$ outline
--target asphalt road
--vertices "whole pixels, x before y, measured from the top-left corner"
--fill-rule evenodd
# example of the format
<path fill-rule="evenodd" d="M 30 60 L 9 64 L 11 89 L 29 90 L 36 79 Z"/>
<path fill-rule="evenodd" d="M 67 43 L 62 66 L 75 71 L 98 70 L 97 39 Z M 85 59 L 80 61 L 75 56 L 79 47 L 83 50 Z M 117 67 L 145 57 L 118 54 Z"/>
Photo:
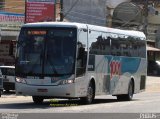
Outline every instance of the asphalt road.
<path fill-rule="evenodd" d="M 45 102 L 44 103 L 40 105 L 36 105 L 32 102 L 32 98 L 28 96 L 27 97 L 21 96 L 15 96 L 14 93 L 6 94 L 2 95 L 0 99 L 0 113 L 42 113 L 46 114 L 53 113 L 63 113 L 64 117 L 65 117 L 64 113 L 68 113 L 73 114 L 81 113 L 85 114 L 92 113 L 90 114 L 99 113 L 111 113 L 112 116 L 116 116 L 112 114 L 113 113 L 133 113 L 131 114 L 138 113 L 138 114 L 145 113 L 152 113 L 150 114 L 160 113 L 160 77 L 151 77 L 149 76 L 147 80 L 147 86 L 146 91 L 135 95 L 133 101 L 126 101 L 118 102 L 115 97 L 103 95 L 104 96 L 97 96 L 95 100 L 94 104 L 88 105 L 82 105 L 76 100 L 45 100 Z M 135 115 L 139 117 L 135 117 L 140 119 L 139 115 Z M 160 119 L 160 116 L 156 117 Z M 104 118 L 106 117 L 104 114 Z M 43 114 L 42 117 L 44 116 Z"/>

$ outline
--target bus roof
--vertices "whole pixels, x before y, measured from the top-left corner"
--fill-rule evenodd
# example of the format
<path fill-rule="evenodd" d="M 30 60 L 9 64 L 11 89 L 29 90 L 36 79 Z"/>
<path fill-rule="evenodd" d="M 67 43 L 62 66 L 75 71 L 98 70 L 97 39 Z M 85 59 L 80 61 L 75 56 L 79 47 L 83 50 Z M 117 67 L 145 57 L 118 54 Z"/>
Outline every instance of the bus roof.
<path fill-rule="evenodd" d="M 87 28 L 87 27 L 91 30 L 96 30 L 104 32 L 115 33 L 119 34 L 132 36 L 146 38 L 143 32 L 131 30 L 124 30 L 113 28 L 99 26 L 87 24 L 72 22 L 38 22 L 34 23 L 28 23 L 22 26 L 25 27 L 74 27 L 79 29 L 83 28 Z"/>
<path fill-rule="evenodd" d="M 54 27 L 52 26 L 57 27 L 73 27 L 82 28 L 86 28 L 86 24 L 77 23 L 71 22 L 37 22 L 35 23 L 28 23 L 23 25 L 23 27 Z"/>

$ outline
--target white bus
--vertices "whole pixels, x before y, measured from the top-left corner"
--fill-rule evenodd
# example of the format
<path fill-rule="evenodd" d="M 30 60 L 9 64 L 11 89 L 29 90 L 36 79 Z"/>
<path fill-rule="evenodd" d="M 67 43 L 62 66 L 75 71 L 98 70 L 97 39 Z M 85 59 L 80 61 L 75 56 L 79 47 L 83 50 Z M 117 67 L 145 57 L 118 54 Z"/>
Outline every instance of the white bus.
<path fill-rule="evenodd" d="M 51 98 L 76 98 L 80 99 L 84 103 L 88 104 L 92 103 L 96 95 L 109 94 L 117 97 L 118 100 L 132 100 L 133 94 L 138 93 L 145 90 L 147 64 L 146 57 L 146 40 L 145 36 L 142 32 L 122 30 L 85 24 L 76 23 L 58 22 L 45 22 L 41 23 L 33 23 L 25 24 L 21 29 L 19 37 L 17 44 L 16 63 L 15 71 L 16 77 L 16 95 L 25 95 L 32 96 L 34 103 L 42 103 L 44 99 Z"/>

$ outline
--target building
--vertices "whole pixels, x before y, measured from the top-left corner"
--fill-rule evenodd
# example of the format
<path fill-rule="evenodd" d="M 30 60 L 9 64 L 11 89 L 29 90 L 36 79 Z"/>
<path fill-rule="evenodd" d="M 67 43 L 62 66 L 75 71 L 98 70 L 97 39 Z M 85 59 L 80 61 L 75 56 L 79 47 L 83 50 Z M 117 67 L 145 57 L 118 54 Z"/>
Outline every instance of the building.
<path fill-rule="evenodd" d="M 99 5 L 96 1 L 92 1 L 93 3 L 90 2 L 90 0 L 85 0 L 85 2 L 81 1 L 80 3 L 76 2 L 78 3 L 72 2 L 75 0 L 68 0 L 71 2 L 65 1 L 64 6 L 64 11 L 64 15 L 67 10 L 67 17 L 69 21 L 73 21 L 86 23 L 83 21 L 87 21 L 87 23 L 95 24 L 93 23 L 95 22 L 91 22 L 90 18 L 93 20 L 90 16 L 94 16 L 96 18 L 105 19 L 106 16 L 106 26 L 110 27 L 114 27 L 122 29 L 127 29 L 138 30 L 144 32 L 146 35 L 147 39 L 148 61 L 154 61 L 158 60 L 160 61 L 160 15 L 160 0 L 103 0 L 104 4 L 100 5 L 101 7 L 95 11 L 96 15 L 94 14 L 90 14 L 93 12 L 90 12 L 96 10 L 95 5 L 96 7 Z M 119 21 L 114 20 L 114 13 L 119 5 L 128 2 L 127 6 L 121 7 L 121 9 L 123 9 L 119 15 L 120 20 L 117 18 Z M 104 14 L 101 16 L 97 16 L 97 11 L 101 14 Z M 101 11 L 104 7 L 106 9 L 106 13 L 104 16 L 105 10 Z M 114 25 L 114 22 L 117 22 L 118 26 Z M 131 4 L 133 3 L 132 8 L 128 5 Z M 94 8 L 92 11 L 92 4 Z M 94 23 L 98 26 L 100 24 Z M 79 15 L 77 14 L 81 14 L 81 18 Z M 94 4 L 96 2 L 97 6 Z M 84 16 L 89 16 L 88 18 Z M 101 24 L 102 22 L 104 26 L 104 24 L 102 21 Z M 71 4 L 70 6 L 68 5 Z M 136 8 L 133 7 L 135 6 Z"/>
<path fill-rule="evenodd" d="M 144 12 L 145 12 L 144 16 L 145 16 L 147 21 L 146 22 L 146 29 L 147 43 L 148 47 L 147 45 L 148 55 L 148 62 L 153 61 L 159 60 L 160 62 L 160 48 L 159 50 L 160 46 L 160 0 L 131 0 L 134 2 L 139 5 L 143 5 L 145 10 Z"/>
<path fill-rule="evenodd" d="M 15 48 L 16 42 L 19 32 L 21 25 L 24 24 L 24 16 L 25 4 L 25 0 L 0 0 L 0 65 L 14 65 L 15 58 L 14 60 Z"/>
<path fill-rule="evenodd" d="M 107 2 L 111 4 L 107 4 L 107 8 L 109 12 L 108 16 L 109 22 L 107 22 L 107 24 L 109 27 L 113 27 L 112 20 L 113 22 L 113 12 L 120 3 L 125 2 L 132 2 L 141 8 L 143 14 L 143 18 L 142 25 L 143 23 L 142 29 L 137 29 L 135 30 L 140 30 L 144 32 L 146 35 L 147 39 L 147 47 L 148 63 L 148 67 L 149 69 L 153 67 L 155 67 L 151 65 L 153 64 L 157 64 L 155 63 L 157 60 L 160 61 L 160 0 L 122 0 L 118 2 L 115 0 L 111 0 Z M 154 70 L 155 71 L 147 70 L 152 72 L 147 72 L 149 73 L 153 72 L 151 73 L 157 72 L 156 69 L 153 68 Z M 133 28 L 132 26 L 131 28 Z M 128 10 L 127 11 L 128 13 Z"/>
<path fill-rule="evenodd" d="M 103 0 L 104 3 L 106 2 L 107 3 L 102 5 L 104 6 L 102 7 L 97 7 L 97 9 L 95 9 L 95 4 L 99 4 L 97 5 L 101 6 L 102 2 L 100 3 L 96 1 L 97 0 L 92 1 L 92 6 L 88 7 L 86 3 L 87 0 L 85 0 L 78 5 L 83 5 L 84 6 L 77 7 L 75 3 L 75 5 L 67 8 L 69 9 L 64 8 L 64 15 L 73 15 L 78 14 L 76 10 L 82 9 L 83 13 L 79 13 L 83 18 L 88 18 L 89 22 L 92 17 L 96 18 L 99 23 L 98 19 L 106 19 L 106 26 L 112 27 L 112 18 L 113 12 L 117 6 L 121 3 L 126 2 L 133 2 L 138 5 L 143 9 L 144 21 L 143 23 L 146 27 L 144 32 L 145 32 L 147 36 L 148 48 L 148 53 L 150 60 L 153 60 L 160 59 L 159 51 L 160 45 L 160 0 L 110 0 Z M 16 41 L 17 37 L 19 33 L 19 30 L 21 26 L 24 22 L 25 4 L 25 0 L 0 0 L 0 64 L 11 64 L 11 61 L 12 57 L 8 56 L 12 50 L 8 49 L 13 47 L 11 46 L 14 45 L 13 41 Z M 56 18 L 58 18 L 61 11 L 60 10 L 60 0 L 57 0 L 56 9 Z M 98 13 L 97 11 L 99 10 L 101 11 L 101 16 L 94 16 Z M 7 21 L 7 19 L 9 14 L 13 20 L 9 21 Z M 92 8 L 96 12 L 90 12 L 87 8 Z M 70 0 L 70 2 L 66 1 L 63 3 L 67 2 L 67 4 L 71 3 L 72 0 Z M 104 10 L 100 10 L 100 9 L 107 9 L 105 13 Z M 8 57 L 9 61 L 8 59 L 3 57 Z M 79 19 L 82 18 L 82 17 L 77 18 Z M 4 16 L 7 15 L 7 18 Z M 90 4 L 90 0 L 88 1 Z M 87 10 L 87 12 L 83 11 Z M 19 22 L 18 20 L 14 19 L 19 19 Z M 21 17 L 18 16 L 20 15 Z M 105 17 L 107 18 L 102 18 Z M 80 22 L 82 21 L 81 19 Z"/>
<path fill-rule="evenodd" d="M 9 12 L 15 13 L 19 13 L 23 14 L 25 11 L 25 6 L 24 8 L 25 4 L 25 0 L 1 0 L 5 2 L 4 7 L 4 11 Z"/>
<path fill-rule="evenodd" d="M 148 21 L 147 32 L 148 46 L 151 47 L 160 48 L 160 4 L 150 4 L 148 14 Z M 148 52 L 148 60 L 157 61 L 155 60 L 160 60 L 160 50 L 156 49 L 153 52 L 153 50 Z"/>
<path fill-rule="evenodd" d="M 107 20 L 106 24 L 108 27 L 112 27 L 112 20 L 114 9 L 120 4 L 124 2 L 129 2 L 132 0 L 106 0 L 106 1 L 107 15 L 108 16 L 106 16 L 108 20 Z"/>
<path fill-rule="evenodd" d="M 25 6 L 28 6 L 25 4 L 26 0 L 0 0 L 0 65 L 14 65 L 15 61 L 14 57 L 15 51 L 15 47 L 16 43 L 19 33 L 21 27 L 24 23 L 25 19 Z M 57 4 L 56 5 L 56 17 L 59 17 L 60 11 L 60 0 L 56 0 Z M 35 1 L 33 0 L 32 0 L 33 2 Z M 44 9 L 46 9 L 45 7 Z"/>
<path fill-rule="evenodd" d="M 148 16 L 148 28 L 147 26 L 148 32 L 148 39 L 152 41 L 153 42 L 155 42 L 155 46 L 158 48 L 160 48 L 160 41 L 159 43 L 160 37 L 159 38 L 160 32 L 160 4 L 158 5 L 153 7 L 152 5 L 150 9 L 153 9 L 149 11 Z"/>

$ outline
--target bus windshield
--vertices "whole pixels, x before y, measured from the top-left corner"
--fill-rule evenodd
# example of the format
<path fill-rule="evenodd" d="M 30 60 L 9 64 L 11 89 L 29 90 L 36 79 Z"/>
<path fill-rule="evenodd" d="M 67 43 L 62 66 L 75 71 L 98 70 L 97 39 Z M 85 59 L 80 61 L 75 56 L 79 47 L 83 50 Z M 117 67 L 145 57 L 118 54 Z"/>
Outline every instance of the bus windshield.
<path fill-rule="evenodd" d="M 72 28 L 26 28 L 22 28 L 19 37 L 17 46 L 17 50 L 16 71 L 16 75 L 35 76 L 54 76 L 65 75 L 69 75 L 74 73 L 76 50 L 76 29 Z"/>
<path fill-rule="evenodd" d="M 14 68 L 0 68 L 0 74 L 4 75 L 13 76 L 15 75 Z"/>

